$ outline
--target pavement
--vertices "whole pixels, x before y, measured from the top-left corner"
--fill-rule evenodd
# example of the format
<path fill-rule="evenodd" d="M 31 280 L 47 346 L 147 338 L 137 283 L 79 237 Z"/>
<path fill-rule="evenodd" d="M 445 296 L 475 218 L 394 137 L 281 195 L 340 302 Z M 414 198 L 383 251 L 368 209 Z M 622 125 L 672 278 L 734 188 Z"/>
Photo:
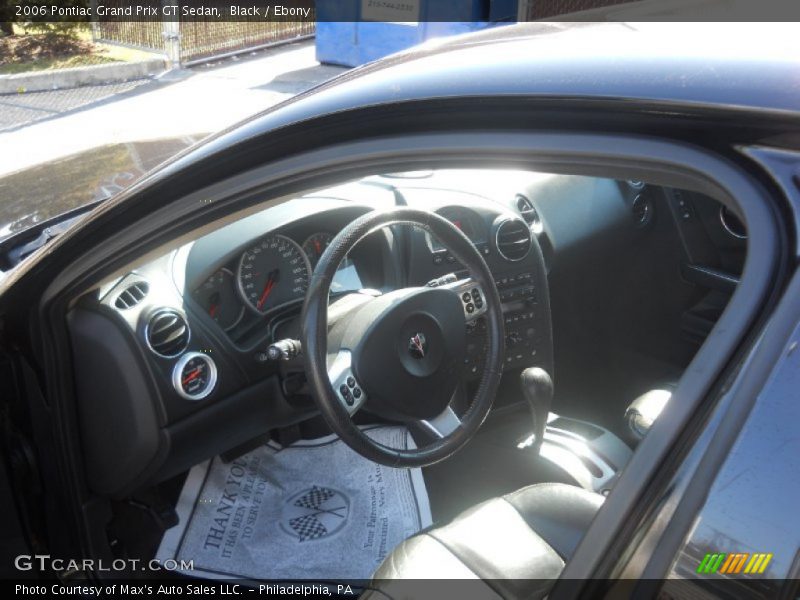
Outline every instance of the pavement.
<path fill-rule="evenodd" d="M 314 42 L 311 40 L 274 48 L 238 58 L 169 72 L 156 79 L 55 91 L 0 96 L 0 176 L 107 144 L 205 134 L 220 130 L 344 72 L 347 68 L 320 64 L 315 59 Z"/>
<path fill-rule="evenodd" d="M 0 132 L 11 131 L 45 120 L 54 118 L 111 99 L 121 99 L 122 95 L 138 89 L 150 83 L 149 78 L 134 81 L 90 86 L 61 90 L 0 95 Z"/>

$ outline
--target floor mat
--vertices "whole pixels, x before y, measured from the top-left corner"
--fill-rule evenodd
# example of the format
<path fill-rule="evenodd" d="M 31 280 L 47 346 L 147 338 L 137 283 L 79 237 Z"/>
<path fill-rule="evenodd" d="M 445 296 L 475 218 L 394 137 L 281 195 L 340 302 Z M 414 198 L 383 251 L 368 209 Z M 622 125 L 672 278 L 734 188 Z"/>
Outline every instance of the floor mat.
<path fill-rule="evenodd" d="M 193 468 L 186 481 L 177 508 L 181 523 L 164 534 L 157 556 L 160 560 L 194 560 L 194 576 L 276 580 L 368 579 L 383 559 L 397 544 L 432 523 L 427 494 L 420 469 L 394 469 L 374 463 L 360 456 L 333 435 L 315 440 L 305 440 L 284 448 L 263 446 L 227 464 L 216 458 Z M 387 446 L 401 448 L 415 447 L 408 430 L 398 427 L 377 427 L 367 430 L 367 435 Z"/>

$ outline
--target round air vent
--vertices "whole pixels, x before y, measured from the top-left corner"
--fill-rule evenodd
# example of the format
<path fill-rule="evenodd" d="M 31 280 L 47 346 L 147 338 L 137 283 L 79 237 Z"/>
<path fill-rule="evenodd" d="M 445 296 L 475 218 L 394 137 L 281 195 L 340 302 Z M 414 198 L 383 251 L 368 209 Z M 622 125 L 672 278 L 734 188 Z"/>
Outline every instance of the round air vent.
<path fill-rule="evenodd" d="M 531 201 L 525 196 L 521 194 L 516 194 L 516 205 L 524 220 L 535 234 L 539 234 L 544 229 L 538 212 Z"/>
<path fill-rule="evenodd" d="M 532 242 L 530 229 L 527 223 L 521 219 L 515 218 L 503 220 L 497 228 L 495 236 L 496 247 L 500 255 L 508 261 L 518 261 L 524 259 L 530 250 Z"/>
<path fill-rule="evenodd" d="M 117 297 L 114 303 L 117 308 L 123 310 L 129 309 L 140 303 L 146 296 L 149 290 L 149 286 L 147 282 L 143 281 L 137 281 L 124 289 Z"/>
<path fill-rule="evenodd" d="M 181 354 L 188 346 L 190 335 L 190 330 L 183 315 L 174 310 L 168 309 L 162 309 L 153 314 L 145 327 L 145 337 L 148 345 L 153 352 L 163 357 L 170 358 Z"/>
<path fill-rule="evenodd" d="M 748 239 L 746 227 L 736 214 L 725 206 L 721 206 L 719 214 L 723 228 L 732 236 L 738 239 Z"/>

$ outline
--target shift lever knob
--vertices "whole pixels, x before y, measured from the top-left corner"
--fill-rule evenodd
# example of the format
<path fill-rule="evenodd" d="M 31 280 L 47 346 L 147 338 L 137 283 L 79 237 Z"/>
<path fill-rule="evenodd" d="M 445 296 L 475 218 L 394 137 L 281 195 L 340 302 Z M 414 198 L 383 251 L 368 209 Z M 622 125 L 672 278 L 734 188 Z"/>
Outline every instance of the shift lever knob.
<path fill-rule="evenodd" d="M 553 396 L 553 381 L 549 374 L 544 369 L 537 367 L 530 367 L 521 372 L 521 385 L 524 396 L 530 407 L 533 424 L 534 440 L 531 448 L 538 455 L 543 441 Z"/>

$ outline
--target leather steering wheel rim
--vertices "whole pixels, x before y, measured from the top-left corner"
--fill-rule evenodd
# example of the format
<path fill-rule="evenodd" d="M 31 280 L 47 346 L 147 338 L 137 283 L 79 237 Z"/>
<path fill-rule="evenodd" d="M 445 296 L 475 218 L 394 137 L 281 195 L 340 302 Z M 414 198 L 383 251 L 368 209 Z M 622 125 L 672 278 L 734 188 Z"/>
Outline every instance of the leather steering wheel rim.
<path fill-rule="evenodd" d="M 351 222 L 332 241 L 321 257 L 312 276 L 302 310 L 302 344 L 306 374 L 311 393 L 326 423 L 352 449 L 372 461 L 391 467 L 418 467 L 431 465 L 452 455 L 471 439 L 488 415 L 495 397 L 502 373 L 504 349 L 503 319 L 500 299 L 491 271 L 481 255 L 466 235 L 450 222 L 435 213 L 403 207 L 385 211 L 373 211 Z M 338 398 L 330 381 L 327 368 L 328 308 L 329 291 L 340 262 L 360 240 L 376 230 L 395 224 L 410 225 L 424 229 L 437 238 L 469 272 L 474 281 L 480 285 L 486 298 L 486 344 L 484 360 L 485 367 L 472 403 L 461 418 L 459 426 L 444 437 L 421 448 L 409 449 L 390 448 L 372 440 L 353 422 L 350 414 Z"/>

